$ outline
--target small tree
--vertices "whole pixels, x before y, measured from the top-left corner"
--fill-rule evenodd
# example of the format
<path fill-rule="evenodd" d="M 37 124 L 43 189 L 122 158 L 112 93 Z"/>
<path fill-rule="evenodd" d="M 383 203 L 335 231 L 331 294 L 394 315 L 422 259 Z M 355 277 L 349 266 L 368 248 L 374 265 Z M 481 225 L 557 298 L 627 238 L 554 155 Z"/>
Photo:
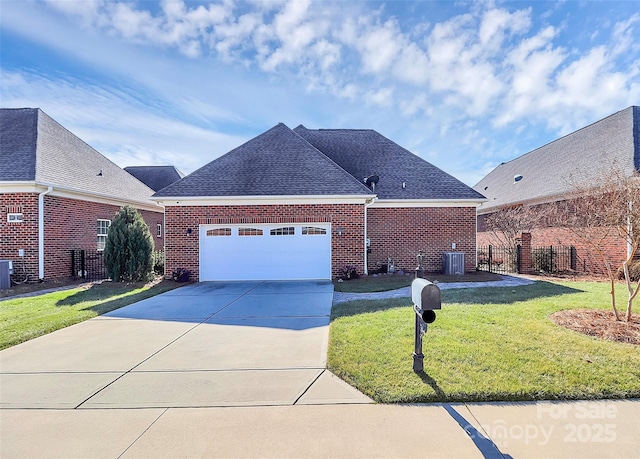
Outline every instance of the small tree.
<path fill-rule="evenodd" d="M 606 252 L 606 241 L 612 239 L 620 239 L 627 245 L 627 254 L 622 266 L 625 278 L 628 294 L 625 318 L 630 321 L 633 301 L 639 292 L 640 282 L 634 285 L 629 272 L 629 266 L 633 260 L 640 244 L 640 175 L 636 172 L 630 175 L 616 168 L 612 168 L 608 173 L 602 175 L 594 181 L 573 185 L 571 192 L 567 194 L 566 200 L 555 207 L 554 219 L 557 225 L 568 229 L 588 246 L 602 262 L 610 280 L 612 307 L 616 320 L 620 320 L 620 315 L 616 305 L 615 286 L 618 266 L 613 266 Z"/>
<path fill-rule="evenodd" d="M 491 232 L 494 240 L 499 246 L 503 248 L 508 257 L 507 265 L 509 269 L 513 270 L 517 269 L 516 255 L 517 247 L 520 242 L 520 238 L 522 233 L 530 232 L 535 225 L 537 214 L 528 206 L 517 205 L 513 206 L 504 207 L 488 215 L 485 220 L 485 228 Z"/>
<path fill-rule="evenodd" d="M 108 232 L 104 253 L 105 264 L 110 277 L 115 281 L 136 281 L 145 280 L 151 277 L 153 266 L 153 240 L 149 229 L 138 210 L 129 206 L 123 206 L 114 218 Z"/>

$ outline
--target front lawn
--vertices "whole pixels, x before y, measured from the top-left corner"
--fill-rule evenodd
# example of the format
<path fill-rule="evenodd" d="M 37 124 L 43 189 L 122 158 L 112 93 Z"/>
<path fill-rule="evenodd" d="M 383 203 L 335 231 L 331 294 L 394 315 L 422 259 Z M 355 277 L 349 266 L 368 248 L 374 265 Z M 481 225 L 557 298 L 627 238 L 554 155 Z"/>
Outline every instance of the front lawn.
<path fill-rule="evenodd" d="M 182 285 L 171 281 L 164 281 L 156 284 L 133 283 L 133 284 L 105 282 L 87 287 L 76 288 L 29 297 L 0 300 L 0 350 L 102 314 L 167 291 Z"/>
<path fill-rule="evenodd" d="M 559 310 L 584 308 L 609 309 L 608 283 L 584 282 L 538 282 L 532 285 L 513 288 L 483 288 L 442 290 L 443 309 L 437 313 L 437 319 L 429 328 L 424 340 L 424 373 L 413 373 L 412 365 L 414 314 L 410 299 L 377 300 L 357 301 L 335 305 L 332 312 L 328 365 L 333 372 L 379 402 L 396 403 L 451 401 L 506 401 L 640 397 L 640 346 L 599 340 L 562 328 L 551 321 L 548 316 Z M 624 286 L 620 285 L 619 298 L 624 298 Z"/>

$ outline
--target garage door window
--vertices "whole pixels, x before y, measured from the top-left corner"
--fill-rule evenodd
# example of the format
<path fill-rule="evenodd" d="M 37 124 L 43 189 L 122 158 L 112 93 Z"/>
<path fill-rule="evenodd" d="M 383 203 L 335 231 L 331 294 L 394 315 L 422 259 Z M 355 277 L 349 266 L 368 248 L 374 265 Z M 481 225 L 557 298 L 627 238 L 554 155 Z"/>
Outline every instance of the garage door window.
<path fill-rule="evenodd" d="M 295 228 L 293 227 L 280 227 L 282 228 L 277 228 L 270 230 L 270 235 L 274 236 L 289 235 L 295 235 Z"/>
<path fill-rule="evenodd" d="M 208 236 L 231 236 L 231 228 L 215 228 L 217 229 L 212 229 L 207 231 L 206 234 Z"/>
<path fill-rule="evenodd" d="M 238 229 L 238 235 L 241 236 L 261 236 L 263 235 L 263 231 L 262 229 L 254 228 L 242 228 L 242 227 Z"/>
<path fill-rule="evenodd" d="M 325 228 L 311 227 L 302 227 L 302 235 L 325 235 L 327 234 L 327 230 Z"/>

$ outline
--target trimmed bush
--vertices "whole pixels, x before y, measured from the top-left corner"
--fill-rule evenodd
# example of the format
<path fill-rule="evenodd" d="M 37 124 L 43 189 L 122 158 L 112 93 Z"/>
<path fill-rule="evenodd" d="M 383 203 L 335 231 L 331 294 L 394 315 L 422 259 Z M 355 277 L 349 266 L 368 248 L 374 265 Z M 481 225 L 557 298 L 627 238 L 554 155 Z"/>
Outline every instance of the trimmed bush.
<path fill-rule="evenodd" d="M 151 279 L 153 271 L 153 240 L 149 229 L 138 210 L 130 206 L 123 206 L 114 218 L 108 232 L 104 253 L 105 266 L 112 280 L 117 281 L 130 281 L 134 282 Z"/>

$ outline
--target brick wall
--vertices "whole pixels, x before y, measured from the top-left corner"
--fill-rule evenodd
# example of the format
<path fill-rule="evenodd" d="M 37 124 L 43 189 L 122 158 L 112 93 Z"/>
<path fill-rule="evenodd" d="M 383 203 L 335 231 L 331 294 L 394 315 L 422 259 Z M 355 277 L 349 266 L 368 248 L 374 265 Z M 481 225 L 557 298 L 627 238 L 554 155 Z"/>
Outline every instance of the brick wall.
<path fill-rule="evenodd" d="M 593 247 L 586 243 L 583 238 L 578 237 L 574 232 L 563 228 L 538 228 L 530 231 L 532 248 L 554 246 L 575 247 L 577 256 L 576 271 L 598 274 L 606 274 L 602 260 L 595 251 Z M 615 269 L 621 266 L 626 257 L 627 249 L 626 244 L 619 238 L 610 237 L 603 240 L 600 246 L 609 261 Z M 487 231 L 478 233 L 478 246 L 500 245 L 499 241 L 492 232 Z M 584 229 L 585 234 L 589 229 Z"/>
<path fill-rule="evenodd" d="M 89 251 L 97 251 L 97 232 L 96 223 L 98 219 L 112 220 L 120 207 L 112 205 L 45 195 L 44 202 L 45 279 L 70 277 L 71 273 L 70 251 L 74 249 L 83 249 Z M 0 259 L 18 260 L 18 248 L 25 248 L 25 260 L 30 278 L 36 280 L 38 275 L 38 194 L 31 193 L 21 194 L 0 194 L 0 237 L 3 241 L 0 245 Z M 143 217 L 149 226 L 157 250 L 163 249 L 164 237 L 156 238 L 156 223 L 163 223 L 163 214 L 159 212 L 141 211 Z M 7 212 L 17 206 L 22 206 L 25 222 L 7 224 Z"/>
<path fill-rule="evenodd" d="M 192 274 L 192 280 L 198 280 L 199 272 L 199 224 L 281 223 L 328 222 L 332 223 L 332 276 L 337 277 L 341 268 L 347 265 L 355 265 L 361 274 L 364 270 L 364 204 L 310 204 L 308 205 L 267 205 L 245 206 L 169 206 L 164 209 L 167 229 L 165 237 L 165 269 L 168 276 L 176 268 L 187 268 Z M 342 236 L 337 235 L 337 228 L 342 228 Z M 191 234 L 187 234 L 188 229 L 192 230 Z"/>
<path fill-rule="evenodd" d="M 424 266 L 425 272 L 439 272 L 443 270 L 442 260 L 444 252 L 463 252 L 465 256 L 465 271 L 475 271 L 476 232 L 476 209 L 472 207 L 428 207 L 426 208 L 369 208 L 367 218 L 367 236 L 371 242 L 371 251 L 368 256 L 368 267 L 370 271 L 376 270 L 376 262 L 386 262 L 389 257 L 393 260 L 396 269 L 413 271 L 417 265 L 416 255 L 421 251 L 425 252 Z M 456 243 L 456 248 L 452 250 L 452 243 Z"/>
<path fill-rule="evenodd" d="M 22 262 L 24 262 L 25 269 L 31 278 L 37 278 L 38 270 L 38 201 L 37 194 L 29 193 L 11 193 L 7 194 L 0 194 L 0 259 L 14 261 L 14 270 L 22 268 Z M 19 223 L 8 223 L 7 218 L 7 213 L 22 213 L 24 222 Z M 19 258 L 18 249 L 24 249 L 25 255 L 23 259 Z"/>

